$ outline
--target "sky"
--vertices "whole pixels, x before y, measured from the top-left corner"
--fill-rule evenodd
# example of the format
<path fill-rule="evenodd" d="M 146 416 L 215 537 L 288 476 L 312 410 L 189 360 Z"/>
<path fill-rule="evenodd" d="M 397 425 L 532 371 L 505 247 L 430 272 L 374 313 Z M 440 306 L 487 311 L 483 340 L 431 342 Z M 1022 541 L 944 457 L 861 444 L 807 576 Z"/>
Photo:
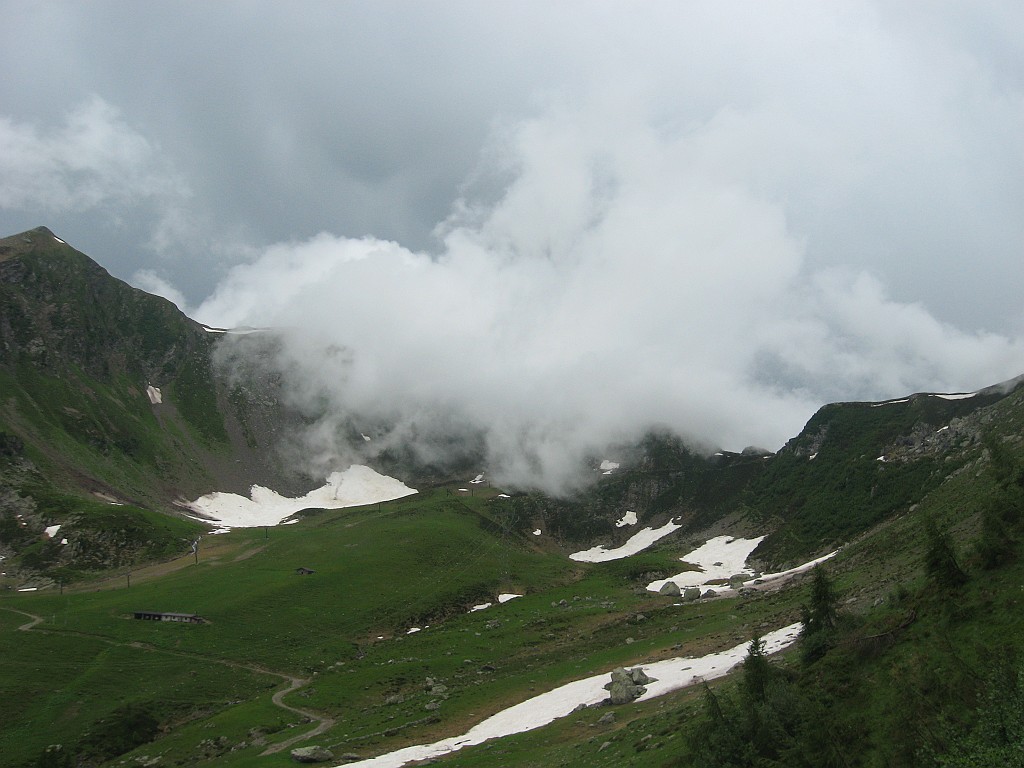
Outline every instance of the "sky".
<path fill-rule="evenodd" d="M 1024 7 L 1016 2 L 707 2 L 310 2 L 0 2 L 0 233 L 10 234 L 43 224 L 136 287 L 169 297 L 190 316 L 212 325 L 273 326 L 287 339 L 271 363 L 285 375 L 297 405 L 328 409 L 313 436 L 326 465 L 358 421 L 381 444 L 455 433 L 481 435 L 494 475 L 555 488 L 566 485 L 580 459 L 660 425 L 705 446 L 779 448 L 826 401 L 894 398 L 916 391 L 970 391 L 1024 372 Z"/>

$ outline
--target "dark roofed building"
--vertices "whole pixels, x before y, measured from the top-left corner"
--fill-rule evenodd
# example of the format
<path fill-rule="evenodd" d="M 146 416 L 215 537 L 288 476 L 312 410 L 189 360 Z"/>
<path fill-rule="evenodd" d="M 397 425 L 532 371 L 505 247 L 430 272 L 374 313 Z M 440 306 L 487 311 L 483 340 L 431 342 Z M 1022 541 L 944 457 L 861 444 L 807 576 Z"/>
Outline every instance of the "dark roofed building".
<path fill-rule="evenodd" d="M 204 618 L 196 614 L 191 614 L 171 612 L 145 611 L 134 611 L 134 618 L 138 620 L 165 621 L 183 623 L 207 623 Z"/>

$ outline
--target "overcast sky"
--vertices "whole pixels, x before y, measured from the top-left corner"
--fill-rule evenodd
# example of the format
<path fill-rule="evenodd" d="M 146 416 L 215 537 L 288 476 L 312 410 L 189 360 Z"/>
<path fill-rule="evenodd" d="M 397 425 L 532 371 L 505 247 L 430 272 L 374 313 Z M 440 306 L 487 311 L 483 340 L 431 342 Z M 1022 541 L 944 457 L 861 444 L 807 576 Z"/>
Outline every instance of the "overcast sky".
<path fill-rule="evenodd" d="M 1024 371 L 1024 7 L 1017 0 L 946 2 L 419 2 L 0 2 L 0 229 L 5 235 L 43 224 L 125 280 L 168 297 L 209 324 L 287 325 L 305 339 L 288 363 L 318 398 L 328 397 L 339 409 L 373 411 L 380 424 L 415 411 L 415 423 L 455 420 L 486 430 L 493 459 L 528 470 L 657 423 L 735 450 L 751 442 L 776 449 L 824 401 L 896 397 L 914 390 L 971 390 Z M 329 370 L 318 348 L 347 349 L 345 370 Z"/>

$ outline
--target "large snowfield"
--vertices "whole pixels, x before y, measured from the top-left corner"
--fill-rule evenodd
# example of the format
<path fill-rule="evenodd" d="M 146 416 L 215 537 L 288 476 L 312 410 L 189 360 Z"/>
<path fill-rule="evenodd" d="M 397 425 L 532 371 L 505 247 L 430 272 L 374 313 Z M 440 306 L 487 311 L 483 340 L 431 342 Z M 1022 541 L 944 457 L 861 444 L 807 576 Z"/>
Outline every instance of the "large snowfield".
<path fill-rule="evenodd" d="M 272 490 L 258 485 L 251 486 L 250 499 L 234 493 L 216 492 L 203 496 L 187 505 L 201 520 L 222 528 L 274 526 L 304 509 L 336 509 L 388 501 L 407 496 L 417 492 L 397 479 L 383 475 L 364 465 L 353 465 L 342 472 L 332 472 L 323 486 L 297 498 L 284 497 Z"/>

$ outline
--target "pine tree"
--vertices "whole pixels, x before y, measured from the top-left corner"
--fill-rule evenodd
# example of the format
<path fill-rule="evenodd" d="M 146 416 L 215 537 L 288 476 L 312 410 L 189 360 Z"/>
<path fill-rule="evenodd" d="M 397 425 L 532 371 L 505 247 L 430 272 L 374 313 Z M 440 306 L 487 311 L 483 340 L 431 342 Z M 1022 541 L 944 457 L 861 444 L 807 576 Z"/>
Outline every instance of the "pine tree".
<path fill-rule="evenodd" d="M 925 525 L 925 530 L 927 541 L 925 557 L 925 567 L 928 578 L 943 592 L 951 592 L 957 590 L 966 583 L 968 579 L 967 575 L 959 565 L 953 543 L 948 533 L 940 530 L 930 518 Z"/>
<path fill-rule="evenodd" d="M 813 569 L 810 602 L 802 606 L 802 624 L 801 642 L 804 661 L 810 663 L 822 657 L 832 645 L 832 632 L 836 627 L 838 598 L 832 582 L 823 568 L 819 565 Z"/>

